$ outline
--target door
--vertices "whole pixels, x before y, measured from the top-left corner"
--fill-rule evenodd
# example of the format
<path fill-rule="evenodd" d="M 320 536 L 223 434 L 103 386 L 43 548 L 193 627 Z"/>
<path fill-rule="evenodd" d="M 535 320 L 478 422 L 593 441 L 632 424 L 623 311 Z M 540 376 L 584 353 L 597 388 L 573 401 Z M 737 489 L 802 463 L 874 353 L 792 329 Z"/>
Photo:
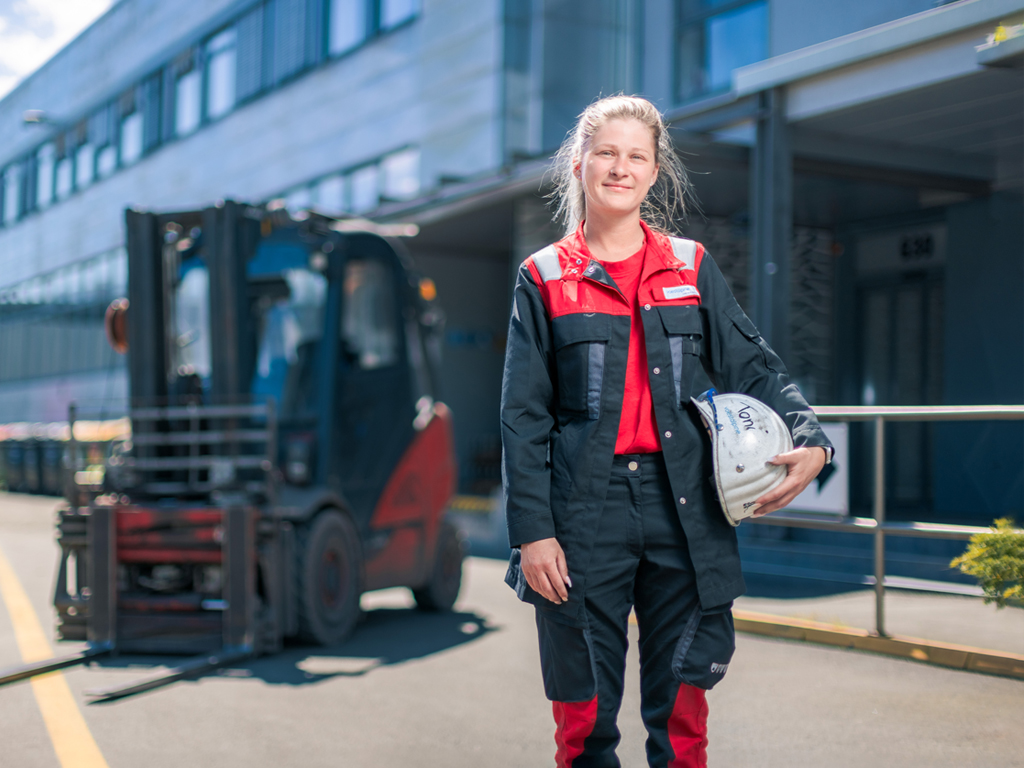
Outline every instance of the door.
<path fill-rule="evenodd" d="M 865 405 L 933 405 L 941 403 L 942 393 L 941 369 L 943 297 L 941 272 L 923 271 L 890 276 L 861 283 L 859 291 L 860 381 L 861 403 Z M 932 425 L 926 421 L 886 424 L 886 452 L 887 506 L 897 517 L 930 510 L 932 501 Z M 873 458 L 873 438 L 864 429 L 859 454 L 864 471 L 859 472 L 862 501 L 870 504 Z"/>

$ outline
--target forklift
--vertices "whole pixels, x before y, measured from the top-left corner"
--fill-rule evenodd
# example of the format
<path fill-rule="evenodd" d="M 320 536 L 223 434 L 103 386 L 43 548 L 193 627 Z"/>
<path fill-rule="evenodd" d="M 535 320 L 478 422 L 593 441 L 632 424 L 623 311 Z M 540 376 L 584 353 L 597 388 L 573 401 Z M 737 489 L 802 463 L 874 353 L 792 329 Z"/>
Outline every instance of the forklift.
<path fill-rule="evenodd" d="M 185 654 L 196 656 L 162 676 L 88 694 L 98 699 L 117 698 L 249 657 L 277 652 L 286 638 L 334 646 L 350 635 L 360 616 L 360 595 L 367 591 L 407 586 L 421 610 L 451 610 L 461 586 L 464 543 L 444 514 L 457 484 L 450 411 L 437 397 L 443 317 L 432 281 L 417 273 L 401 242 L 310 211 L 291 215 L 283 208 L 226 201 L 202 210 L 166 213 L 127 210 L 128 297 L 111 303 L 104 322 L 111 346 L 127 356 L 130 434 L 112 444 L 102 472 L 80 472 L 74 424 L 90 415 L 71 406 L 66 500 L 57 525 L 61 551 L 54 597 L 59 638 L 89 642 L 81 653 L 0 673 L 0 685 L 112 653 Z"/>

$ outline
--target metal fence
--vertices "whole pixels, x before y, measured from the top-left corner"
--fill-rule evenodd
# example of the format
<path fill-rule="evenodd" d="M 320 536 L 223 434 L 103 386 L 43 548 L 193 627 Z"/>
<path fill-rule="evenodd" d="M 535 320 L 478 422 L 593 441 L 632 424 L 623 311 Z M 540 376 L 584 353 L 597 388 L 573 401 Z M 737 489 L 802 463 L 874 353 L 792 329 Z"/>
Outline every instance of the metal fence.
<path fill-rule="evenodd" d="M 1024 421 L 1024 405 L 1006 406 L 819 406 L 813 409 L 821 422 L 874 422 L 874 498 L 872 518 L 848 517 L 838 520 L 829 520 L 798 516 L 784 511 L 756 519 L 755 524 L 804 528 L 849 533 L 869 534 L 874 536 L 874 554 L 875 630 L 880 636 L 885 636 L 885 536 L 897 536 L 968 541 L 975 534 L 989 532 L 990 528 L 982 527 L 914 522 L 886 522 L 885 465 L 885 422 L 912 421 L 980 421 L 1001 420 Z"/>

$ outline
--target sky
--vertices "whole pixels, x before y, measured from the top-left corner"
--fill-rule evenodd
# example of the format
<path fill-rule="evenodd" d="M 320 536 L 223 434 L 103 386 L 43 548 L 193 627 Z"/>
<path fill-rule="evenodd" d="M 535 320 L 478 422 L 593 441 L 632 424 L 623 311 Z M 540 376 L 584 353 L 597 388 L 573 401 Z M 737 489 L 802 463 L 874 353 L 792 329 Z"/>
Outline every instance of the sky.
<path fill-rule="evenodd" d="M 23 79 L 41 66 L 111 6 L 113 0 L 0 0 L 0 98 L 4 97 Z"/>

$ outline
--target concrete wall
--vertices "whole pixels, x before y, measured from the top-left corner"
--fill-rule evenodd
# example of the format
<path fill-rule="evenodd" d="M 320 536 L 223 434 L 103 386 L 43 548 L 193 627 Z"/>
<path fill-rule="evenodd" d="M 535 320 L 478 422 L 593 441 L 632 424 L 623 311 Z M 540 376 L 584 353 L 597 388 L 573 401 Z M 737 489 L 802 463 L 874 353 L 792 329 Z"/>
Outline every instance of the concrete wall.
<path fill-rule="evenodd" d="M 501 164 L 499 95 L 501 62 L 500 0 L 424 0 L 421 15 L 408 25 L 372 41 L 351 55 L 329 62 L 233 112 L 188 137 L 168 143 L 134 165 L 6 229 L 0 229 L 0 284 L 9 284 L 115 246 L 123 241 L 122 220 L 124 206 L 164 209 L 201 206 L 225 197 L 259 201 L 328 172 L 346 168 L 410 144 L 421 149 L 421 187 L 431 189 L 440 175 L 468 176 L 489 171 Z M 120 4 L 42 70 L 0 104 L 0 127 L 9 132 L 24 108 L 40 108 L 72 116 L 99 98 L 144 58 L 143 53 L 158 50 L 176 35 L 185 35 L 224 2 L 157 3 L 152 0 L 131 0 Z M 96 83 L 87 88 L 88 98 L 72 98 L 63 79 L 68 70 L 87 71 Z M 164 15 L 173 6 L 175 22 L 163 25 Z M 179 17 L 193 20 L 189 28 L 182 27 Z"/>

